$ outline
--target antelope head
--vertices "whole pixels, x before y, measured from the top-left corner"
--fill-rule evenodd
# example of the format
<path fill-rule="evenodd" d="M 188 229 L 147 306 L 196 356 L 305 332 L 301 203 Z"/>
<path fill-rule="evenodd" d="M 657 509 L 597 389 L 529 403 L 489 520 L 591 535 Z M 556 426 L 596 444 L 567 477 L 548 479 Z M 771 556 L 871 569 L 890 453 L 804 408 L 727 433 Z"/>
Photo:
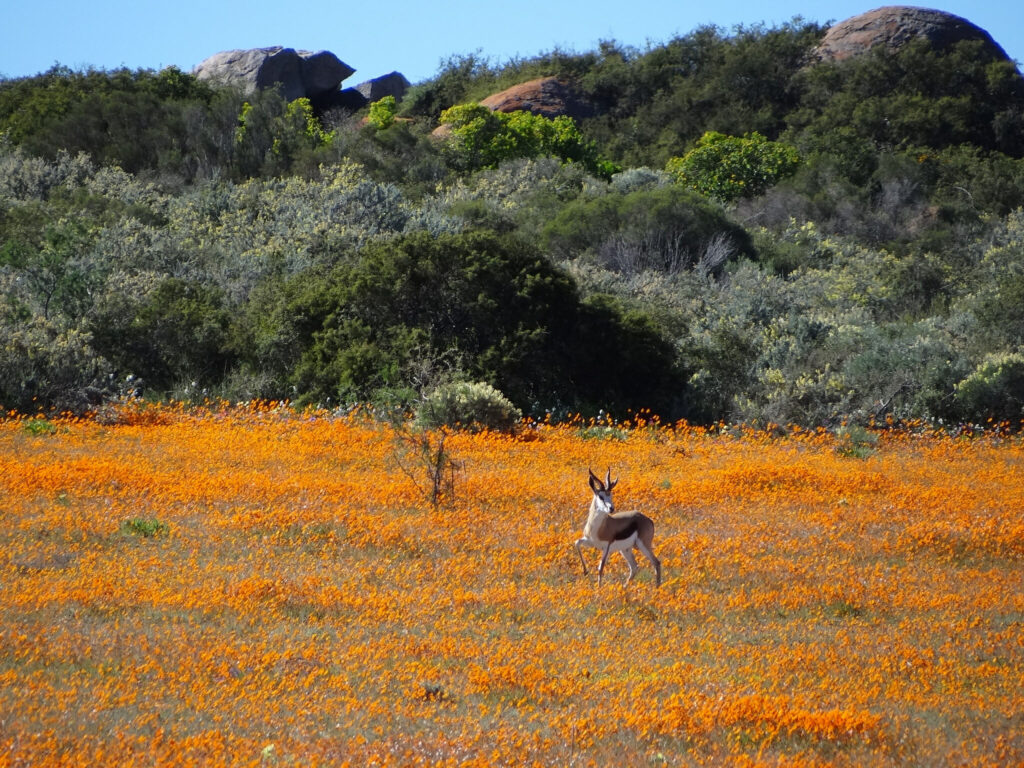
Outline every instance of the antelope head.
<path fill-rule="evenodd" d="M 612 498 L 612 491 L 618 481 L 611 479 L 610 467 L 603 482 L 589 469 L 589 484 L 594 494 L 594 498 L 593 505 L 598 507 L 603 512 L 610 514 L 614 512 L 614 504 Z"/>

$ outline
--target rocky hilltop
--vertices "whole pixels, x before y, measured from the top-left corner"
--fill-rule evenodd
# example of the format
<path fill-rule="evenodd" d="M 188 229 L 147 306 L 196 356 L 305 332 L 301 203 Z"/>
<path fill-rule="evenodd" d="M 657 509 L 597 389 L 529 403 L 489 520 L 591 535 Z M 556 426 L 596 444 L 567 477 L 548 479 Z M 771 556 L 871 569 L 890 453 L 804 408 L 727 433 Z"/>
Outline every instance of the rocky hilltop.
<path fill-rule="evenodd" d="M 356 71 L 329 51 L 312 52 L 278 46 L 266 48 L 225 51 L 209 57 L 194 68 L 193 73 L 201 79 L 239 87 L 246 93 L 278 85 L 286 99 L 309 98 L 321 109 L 336 107 L 357 109 L 390 94 L 400 101 L 411 84 L 401 73 L 395 72 L 343 89 L 340 84 Z M 939 10 L 909 6 L 885 6 L 847 19 L 831 26 L 816 49 L 818 59 L 838 61 L 861 55 L 881 44 L 894 49 L 917 39 L 926 39 L 933 47 L 941 49 L 965 40 L 976 40 L 982 42 L 982 55 L 991 60 L 1010 60 L 989 33 L 964 18 Z M 594 116 L 598 111 L 576 84 L 563 78 L 545 77 L 524 82 L 483 99 L 481 103 L 496 111 L 524 110 L 549 117 L 565 115 L 578 119 Z"/>
<path fill-rule="evenodd" d="M 353 87 L 339 90 L 342 82 L 356 71 L 329 51 L 314 52 L 278 46 L 261 48 L 222 51 L 209 57 L 193 68 L 192 72 L 198 79 L 238 88 L 245 94 L 276 86 L 288 101 L 305 97 L 314 102 L 319 109 L 337 108 L 357 109 L 390 94 L 400 101 L 411 84 L 400 72 L 393 72 L 361 83 Z"/>

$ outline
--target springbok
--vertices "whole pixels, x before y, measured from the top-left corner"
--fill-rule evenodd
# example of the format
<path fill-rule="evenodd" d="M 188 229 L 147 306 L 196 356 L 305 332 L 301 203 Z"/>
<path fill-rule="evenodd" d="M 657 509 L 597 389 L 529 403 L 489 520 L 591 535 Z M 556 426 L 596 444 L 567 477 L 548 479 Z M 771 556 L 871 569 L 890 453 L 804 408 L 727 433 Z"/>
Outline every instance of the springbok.
<path fill-rule="evenodd" d="M 655 570 L 657 587 L 661 584 L 661 564 L 653 551 L 654 523 L 650 518 L 638 511 L 615 513 L 611 492 L 619 480 L 612 481 L 609 467 L 604 483 L 589 469 L 589 483 L 593 496 L 582 536 L 574 543 L 586 576 L 587 568 L 581 549 L 584 544 L 604 551 L 598 569 L 598 587 L 600 587 L 605 563 L 611 551 L 620 552 L 630 568 L 625 584 L 632 580 L 637 570 L 637 563 L 632 551 L 635 546 L 650 562 Z"/>

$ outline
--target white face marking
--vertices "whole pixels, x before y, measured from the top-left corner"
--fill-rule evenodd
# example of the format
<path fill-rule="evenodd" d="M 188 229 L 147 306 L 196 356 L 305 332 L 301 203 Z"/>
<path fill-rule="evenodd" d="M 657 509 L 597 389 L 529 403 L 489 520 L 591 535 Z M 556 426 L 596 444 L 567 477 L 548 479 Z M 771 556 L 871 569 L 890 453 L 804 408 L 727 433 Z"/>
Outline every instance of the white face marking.
<path fill-rule="evenodd" d="M 599 490 L 595 492 L 595 498 L 601 511 L 610 514 L 614 511 L 614 507 L 610 491 L 605 490 Z"/>

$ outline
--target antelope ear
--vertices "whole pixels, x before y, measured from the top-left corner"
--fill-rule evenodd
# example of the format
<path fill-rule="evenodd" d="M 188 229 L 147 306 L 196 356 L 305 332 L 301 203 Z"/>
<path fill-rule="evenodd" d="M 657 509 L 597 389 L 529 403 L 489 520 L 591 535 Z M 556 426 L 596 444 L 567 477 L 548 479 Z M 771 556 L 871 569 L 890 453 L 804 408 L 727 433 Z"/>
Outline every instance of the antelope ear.
<path fill-rule="evenodd" d="M 618 479 L 613 480 L 615 481 L 611 481 L 607 487 L 607 491 L 611 492 L 614 487 L 618 484 Z"/>
<path fill-rule="evenodd" d="M 594 474 L 591 469 L 588 469 L 589 473 L 589 484 L 591 488 L 595 493 L 599 491 L 605 489 L 601 482 Z"/>

